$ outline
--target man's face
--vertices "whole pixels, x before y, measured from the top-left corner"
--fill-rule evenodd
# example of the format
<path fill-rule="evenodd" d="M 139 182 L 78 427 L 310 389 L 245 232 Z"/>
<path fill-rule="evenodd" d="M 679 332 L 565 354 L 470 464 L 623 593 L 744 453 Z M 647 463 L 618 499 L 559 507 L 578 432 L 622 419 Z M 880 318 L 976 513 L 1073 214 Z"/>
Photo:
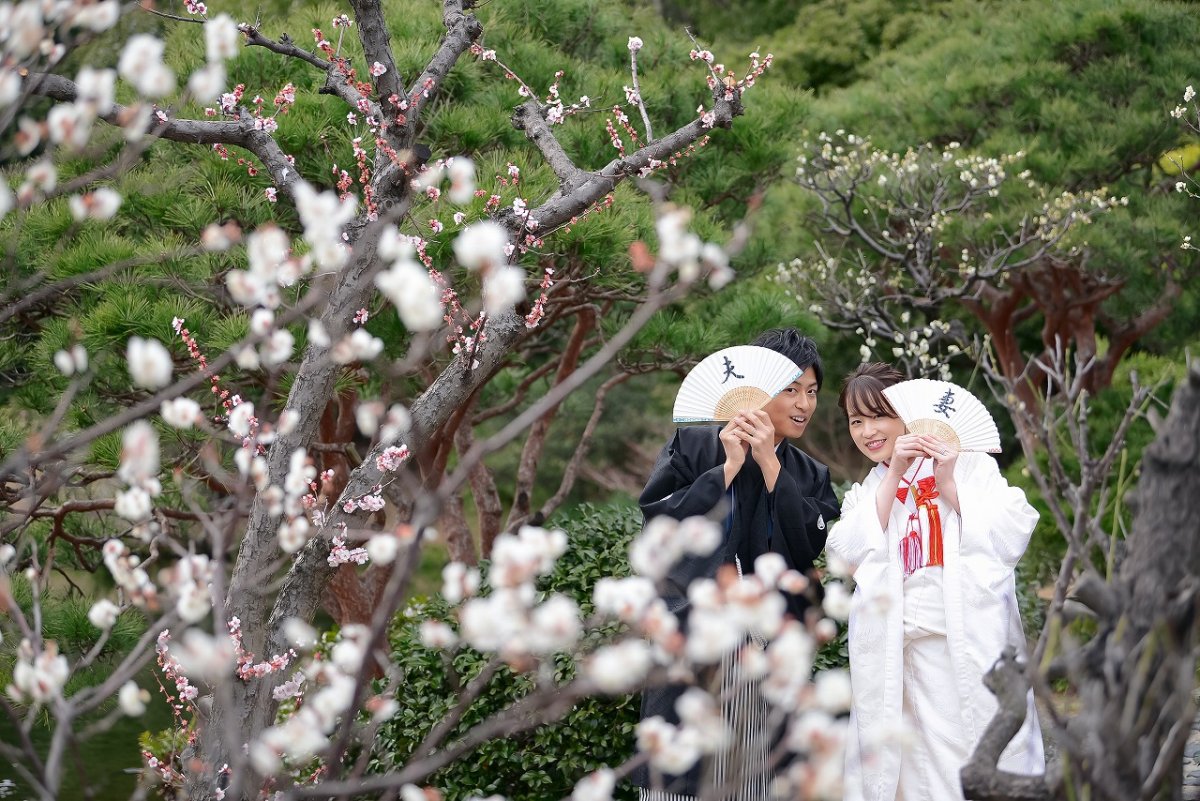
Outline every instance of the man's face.
<path fill-rule="evenodd" d="M 793 439 L 801 437 L 817 405 L 818 383 L 813 369 L 810 365 L 798 378 L 785 388 L 763 407 L 770 419 L 774 428 L 777 441 L 782 438 L 789 438 Z"/>

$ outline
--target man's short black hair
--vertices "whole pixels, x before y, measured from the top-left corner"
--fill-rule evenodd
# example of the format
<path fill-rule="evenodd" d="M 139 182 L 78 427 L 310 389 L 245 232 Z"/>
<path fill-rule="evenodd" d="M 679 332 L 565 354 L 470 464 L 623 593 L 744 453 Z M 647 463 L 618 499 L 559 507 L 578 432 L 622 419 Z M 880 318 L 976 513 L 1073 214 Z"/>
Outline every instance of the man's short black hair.
<path fill-rule="evenodd" d="M 790 358 L 802 370 L 812 367 L 819 389 L 823 382 L 823 368 L 816 344 L 811 338 L 802 334 L 794 328 L 778 328 L 764 331 L 750 344 L 773 350 Z"/>

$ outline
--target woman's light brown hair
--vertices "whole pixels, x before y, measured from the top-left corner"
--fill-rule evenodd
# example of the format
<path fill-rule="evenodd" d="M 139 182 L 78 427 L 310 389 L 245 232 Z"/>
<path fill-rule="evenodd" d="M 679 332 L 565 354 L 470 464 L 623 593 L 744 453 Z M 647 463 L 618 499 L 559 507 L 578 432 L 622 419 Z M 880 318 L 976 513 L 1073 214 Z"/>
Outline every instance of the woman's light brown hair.
<path fill-rule="evenodd" d="M 844 378 L 838 400 L 838 405 L 849 419 L 851 413 L 864 415 L 868 414 L 894 417 L 898 416 L 883 394 L 883 389 L 905 380 L 905 376 L 890 365 L 880 362 L 868 362 L 860 365 Z"/>

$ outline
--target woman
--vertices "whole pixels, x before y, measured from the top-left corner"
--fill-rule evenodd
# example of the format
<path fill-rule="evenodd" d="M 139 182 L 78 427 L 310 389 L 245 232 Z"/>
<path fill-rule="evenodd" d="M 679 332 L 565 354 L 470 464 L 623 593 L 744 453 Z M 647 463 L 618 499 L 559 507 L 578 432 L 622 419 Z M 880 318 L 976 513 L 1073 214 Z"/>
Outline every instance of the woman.
<path fill-rule="evenodd" d="M 928 435 L 909 434 L 881 391 L 904 377 L 888 365 L 869 362 L 847 376 L 838 400 L 856 446 L 876 467 L 844 496 L 841 520 L 831 529 L 826 548 L 849 564 L 857 584 L 849 625 L 850 668 L 853 697 L 846 753 L 846 801 L 949 801 L 963 799 L 959 775 L 998 706 L 982 679 L 1008 645 L 1023 653 L 1025 640 L 1017 608 L 1014 572 L 1038 517 L 1021 490 L 1008 485 L 990 455 L 958 452 L 951 446 Z M 1045 772 L 1042 743 L 1031 693 L 1025 724 L 1000 758 L 999 769 L 1029 775 Z M 904 721 L 903 736 L 894 736 L 896 720 Z"/>
<path fill-rule="evenodd" d="M 663 450 L 639 500 L 646 519 L 661 515 L 680 520 L 693 516 L 724 514 L 726 538 L 712 555 L 685 558 L 667 575 L 662 593 L 670 609 L 686 622 L 688 585 L 696 578 L 715 577 L 720 566 L 731 563 L 744 573 L 753 572 L 756 557 L 768 552 L 780 553 L 789 567 L 807 572 L 824 545 L 828 522 L 837 517 L 838 508 L 827 468 L 785 440 L 801 438 L 814 412 L 823 375 L 820 358 L 814 342 L 793 329 L 777 329 L 764 332 L 752 344 L 785 354 L 804 372 L 761 410 L 740 413 L 724 427 L 712 426 L 680 428 Z M 703 791 L 726 786 L 729 798 L 759 801 L 767 797 L 768 751 L 774 733 L 761 730 L 765 712 L 757 687 L 737 679 L 731 654 L 722 668 L 723 686 L 742 688 L 725 696 L 736 700 L 723 711 L 741 740 L 704 770 L 699 766 L 683 776 L 662 776 L 661 790 L 643 765 L 630 778 L 642 791 L 642 801 L 675 801 L 696 796 Z M 670 686 L 648 689 L 643 693 L 642 719 L 658 715 L 678 723 L 675 704 L 685 687 Z M 800 618 L 809 602 L 800 596 L 788 596 L 788 610 Z"/>

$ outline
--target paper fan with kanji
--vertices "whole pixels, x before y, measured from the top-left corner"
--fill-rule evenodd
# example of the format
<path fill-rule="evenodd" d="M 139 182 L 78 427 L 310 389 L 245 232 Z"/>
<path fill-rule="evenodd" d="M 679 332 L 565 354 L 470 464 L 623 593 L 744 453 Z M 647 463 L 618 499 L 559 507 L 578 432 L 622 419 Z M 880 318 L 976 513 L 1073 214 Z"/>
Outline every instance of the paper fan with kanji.
<path fill-rule="evenodd" d="M 801 375 L 803 371 L 789 358 L 773 350 L 757 346 L 734 346 L 715 352 L 698 363 L 685 377 L 676 398 L 672 414 L 674 423 L 713 422 L 727 422 L 740 411 L 759 409 Z"/>
<path fill-rule="evenodd" d="M 928 434 L 953 445 L 960 451 L 997 453 L 1001 451 L 999 432 L 990 413 L 982 402 L 967 389 L 951 382 L 928 379 L 915 379 L 901 382 L 884 389 L 883 394 L 905 424 L 910 433 Z"/>

